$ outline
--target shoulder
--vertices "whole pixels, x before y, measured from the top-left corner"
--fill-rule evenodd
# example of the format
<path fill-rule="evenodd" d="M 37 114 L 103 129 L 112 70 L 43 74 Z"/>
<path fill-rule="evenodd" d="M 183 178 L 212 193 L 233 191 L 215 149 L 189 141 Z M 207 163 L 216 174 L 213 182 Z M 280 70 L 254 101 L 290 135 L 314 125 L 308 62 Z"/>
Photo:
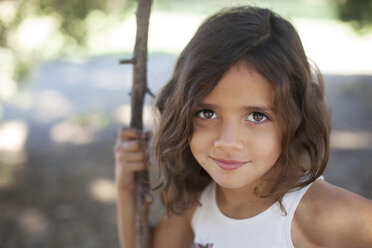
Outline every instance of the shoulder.
<path fill-rule="evenodd" d="M 332 185 L 322 180 L 316 180 L 305 194 L 296 211 L 293 221 L 296 230 L 292 229 L 292 233 L 294 232 L 301 233 L 302 238 L 308 242 L 316 245 L 328 247 L 372 247 L 372 201 L 364 198 L 358 195 L 338 187 Z"/>

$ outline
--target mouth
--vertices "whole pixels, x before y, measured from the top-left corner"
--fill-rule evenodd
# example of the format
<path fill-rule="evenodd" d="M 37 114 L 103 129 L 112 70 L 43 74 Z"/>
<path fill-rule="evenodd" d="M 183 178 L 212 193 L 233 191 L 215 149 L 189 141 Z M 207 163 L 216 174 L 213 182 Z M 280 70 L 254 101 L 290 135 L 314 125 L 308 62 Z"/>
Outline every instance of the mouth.
<path fill-rule="evenodd" d="M 225 170 L 234 170 L 239 168 L 249 162 L 250 161 L 241 161 L 229 160 L 219 159 L 211 157 L 214 162 L 221 168 Z"/>

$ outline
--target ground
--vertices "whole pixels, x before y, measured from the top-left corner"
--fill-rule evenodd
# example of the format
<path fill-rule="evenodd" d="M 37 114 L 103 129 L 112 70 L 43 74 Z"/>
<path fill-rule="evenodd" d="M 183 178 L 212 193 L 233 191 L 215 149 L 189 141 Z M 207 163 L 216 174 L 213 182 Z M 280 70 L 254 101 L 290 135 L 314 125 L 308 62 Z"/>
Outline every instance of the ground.
<path fill-rule="evenodd" d="M 5 248 L 35 248 L 40 247 L 57 248 L 61 247 L 78 248 L 118 247 L 116 223 L 115 200 L 113 181 L 113 154 L 112 150 L 118 128 L 128 121 L 129 92 L 131 81 L 131 66 L 117 66 L 115 55 L 90 59 L 84 63 L 57 61 L 44 64 L 32 77 L 28 85 L 17 99 L 3 103 L 3 118 L 0 125 L 0 138 L 7 137 L 8 141 L 20 139 L 21 146 L 8 149 L 0 144 L 0 245 Z M 325 175 L 325 180 L 372 199 L 372 173 L 370 169 L 372 157 L 372 76 L 354 75 L 325 75 L 326 89 L 332 111 L 332 141 L 329 165 Z M 175 60 L 175 56 L 164 54 L 151 54 L 149 64 L 149 86 L 156 92 L 170 75 Z M 18 136 L 1 136 L 6 127 L 14 127 Z M 152 211 L 151 220 L 155 220 L 160 208 L 156 207 Z M 152 125 L 146 120 L 147 127 Z"/>

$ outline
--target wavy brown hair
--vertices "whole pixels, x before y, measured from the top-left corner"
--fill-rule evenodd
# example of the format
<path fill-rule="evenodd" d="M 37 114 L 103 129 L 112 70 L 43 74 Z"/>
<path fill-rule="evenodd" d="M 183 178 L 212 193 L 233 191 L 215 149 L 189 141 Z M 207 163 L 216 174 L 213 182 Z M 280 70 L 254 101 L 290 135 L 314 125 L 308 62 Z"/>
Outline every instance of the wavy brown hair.
<path fill-rule="evenodd" d="M 275 165 L 279 172 L 270 193 L 262 197 L 275 197 L 280 203 L 284 194 L 290 190 L 308 185 L 320 176 L 325 169 L 329 155 L 329 144 L 330 122 L 327 107 L 324 101 L 324 87 L 322 77 L 318 69 L 310 64 L 306 56 L 300 39 L 295 29 L 289 22 L 270 10 L 256 7 L 242 6 L 222 10 L 204 21 L 178 58 L 172 77 L 160 92 L 156 102 L 156 108 L 158 116 L 156 134 L 153 141 L 153 155 L 164 176 L 163 198 L 168 211 L 175 213 L 181 213 L 198 202 L 198 195 L 212 179 L 195 159 L 190 151 L 189 140 L 193 132 L 193 119 L 196 113 L 196 108 L 207 95 L 212 91 L 227 70 L 241 61 L 246 62 L 266 78 L 272 85 L 275 91 L 274 107 L 281 133 L 281 154 Z"/>

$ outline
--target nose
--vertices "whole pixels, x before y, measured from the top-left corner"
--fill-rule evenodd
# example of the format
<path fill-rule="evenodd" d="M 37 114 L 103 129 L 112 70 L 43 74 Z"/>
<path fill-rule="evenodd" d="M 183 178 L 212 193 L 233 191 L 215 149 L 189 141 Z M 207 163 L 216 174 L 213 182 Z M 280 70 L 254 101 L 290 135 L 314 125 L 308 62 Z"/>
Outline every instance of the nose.
<path fill-rule="evenodd" d="M 214 144 L 215 147 L 226 151 L 233 150 L 238 150 L 243 149 L 243 139 L 240 131 L 241 127 L 237 124 L 231 123 L 225 123 L 227 124 L 222 124 L 219 133 L 218 137 L 215 139 Z"/>

